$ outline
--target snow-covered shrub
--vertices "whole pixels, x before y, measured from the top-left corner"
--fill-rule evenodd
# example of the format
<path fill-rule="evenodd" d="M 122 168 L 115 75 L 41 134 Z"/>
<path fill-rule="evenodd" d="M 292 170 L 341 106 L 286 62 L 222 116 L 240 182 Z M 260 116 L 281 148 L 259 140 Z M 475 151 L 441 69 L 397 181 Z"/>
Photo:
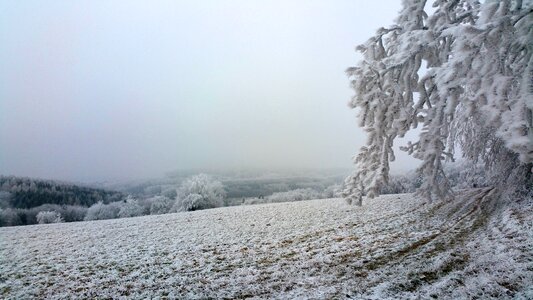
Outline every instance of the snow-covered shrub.
<path fill-rule="evenodd" d="M 371 198 L 377 196 L 381 187 L 389 181 L 389 162 L 395 160 L 393 146 L 395 139 L 416 128 L 420 131 L 418 140 L 408 142 L 402 149 L 422 162 L 418 170 L 424 180 L 418 192 L 428 198 L 444 198 L 450 195 L 451 188 L 443 169 L 443 162 L 454 160 L 455 150 L 460 146 L 462 156 L 476 164 L 479 160 L 484 164 L 490 183 L 504 190 L 532 187 L 533 138 L 533 67 L 531 33 L 533 1 L 502 0 L 498 1 L 435 1 L 405 0 L 395 25 L 381 29 L 364 44 L 357 47 L 364 57 L 356 66 L 347 70 L 354 92 L 350 106 L 359 110 L 359 124 L 368 134 L 367 141 L 355 158 L 356 170 L 347 180 L 343 194 L 348 202 L 360 205 L 364 194 Z"/>
<path fill-rule="evenodd" d="M 409 188 L 405 186 L 403 181 L 401 180 L 396 176 L 391 176 L 388 183 L 383 185 L 380 189 L 380 194 L 394 194 L 407 193 Z"/>
<path fill-rule="evenodd" d="M 138 205 L 142 208 L 142 212 L 141 215 L 149 215 L 150 213 L 150 209 L 153 201 L 153 197 L 151 198 L 140 198 L 136 199 Z M 153 196 L 156 197 L 158 196 Z"/>
<path fill-rule="evenodd" d="M 60 213 L 55 211 L 41 211 L 37 214 L 36 218 L 38 223 L 41 224 L 60 223 L 65 221 L 62 218 Z"/>
<path fill-rule="evenodd" d="M 63 206 L 61 211 L 61 215 L 65 222 L 68 222 L 83 221 L 88 209 L 87 207 L 78 206 L 74 205 L 66 205 L 64 206 Z"/>
<path fill-rule="evenodd" d="M 117 218 L 120 210 L 120 204 L 115 202 L 108 204 L 104 204 L 103 202 L 99 202 L 88 208 L 85 218 L 83 219 L 87 221 L 90 220 L 99 220 L 112 219 Z"/>
<path fill-rule="evenodd" d="M 28 209 L 21 209 L 21 211 L 24 215 L 25 224 L 35 224 L 39 223 L 37 219 L 38 214 L 43 211 L 53 211 L 59 213 L 64 222 L 83 221 L 86 214 L 88 208 L 74 205 L 66 205 L 48 204 L 44 204 L 39 206 Z"/>
<path fill-rule="evenodd" d="M 410 172 L 402 175 L 392 175 L 387 183 L 383 185 L 380 189 L 380 194 L 391 194 L 410 193 L 414 192 L 421 186 L 422 182 L 422 177 L 418 174 L 414 172 Z"/>
<path fill-rule="evenodd" d="M 120 203 L 120 208 L 118 214 L 117 213 L 118 218 L 123 218 L 139 216 L 143 215 L 143 207 L 138 204 L 138 201 L 130 196 L 125 201 L 125 202 Z"/>
<path fill-rule="evenodd" d="M 285 192 L 281 192 L 275 193 L 267 197 L 266 198 L 266 202 L 276 203 L 279 202 L 301 201 L 303 200 L 318 199 L 322 198 L 322 194 L 315 190 L 308 188 L 304 189 L 297 189 Z"/>
<path fill-rule="evenodd" d="M 462 189 L 467 188 L 488 186 L 489 182 L 486 173 L 483 167 L 479 164 L 474 164 L 470 162 L 459 162 L 445 165 L 444 170 L 449 180 L 451 186 L 457 189 Z"/>
<path fill-rule="evenodd" d="M 30 208 L 31 209 L 20 209 L 20 214 L 21 212 L 24 216 L 22 217 L 25 222 L 27 225 L 32 224 L 39 224 L 37 217 L 38 214 L 42 211 L 53 211 L 61 213 L 63 208 L 59 205 L 53 204 L 44 204 L 39 206 Z"/>
<path fill-rule="evenodd" d="M 246 198 L 242 203 L 242 205 L 250 205 L 268 203 L 292 202 L 297 201 L 316 199 L 329 198 L 337 197 L 340 187 L 340 185 L 332 185 L 324 190 L 324 192 L 320 192 L 310 188 L 300 189 L 296 189 L 284 192 L 277 192 L 273 194 L 263 198 L 262 197 Z"/>
<path fill-rule="evenodd" d="M 249 205 L 262 204 L 266 203 L 266 201 L 265 199 L 261 199 L 256 197 L 252 198 L 246 198 L 242 203 L 242 205 Z"/>
<path fill-rule="evenodd" d="M 19 209 L 14 209 L 10 208 L 4 209 L 0 208 L 0 226 L 14 226 L 21 225 L 23 224 L 21 218 L 20 219 Z"/>
<path fill-rule="evenodd" d="M 323 193 L 322 198 L 336 198 L 341 197 L 342 191 L 342 185 L 340 184 L 333 184 L 324 189 Z"/>
<path fill-rule="evenodd" d="M 151 204 L 150 207 L 150 214 L 153 215 L 165 214 L 170 212 L 174 202 L 170 199 L 166 197 L 162 196 L 156 196 L 149 199 Z"/>
<path fill-rule="evenodd" d="M 162 196 L 166 197 L 172 200 L 175 200 L 177 196 L 177 190 L 174 188 L 167 188 L 163 190 L 161 194 L 162 194 Z"/>
<path fill-rule="evenodd" d="M 190 194 L 185 197 L 180 199 L 179 204 L 180 202 L 180 210 L 185 211 L 193 211 L 198 209 L 213 208 L 208 206 L 208 204 L 202 196 L 203 195 L 197 194 Z M 212 206 L 215 207 L 217 206 Z"/>
<path fill-rule="evenodd" d="M 173 210 L 180 211 L 188 211 L 212 208 L 223 206 L 224 202 L 223 201 L 226 194 L 222 183 L 205 174 L 200 174 L 185 180 L 177 191 L 177 199 Z"/>

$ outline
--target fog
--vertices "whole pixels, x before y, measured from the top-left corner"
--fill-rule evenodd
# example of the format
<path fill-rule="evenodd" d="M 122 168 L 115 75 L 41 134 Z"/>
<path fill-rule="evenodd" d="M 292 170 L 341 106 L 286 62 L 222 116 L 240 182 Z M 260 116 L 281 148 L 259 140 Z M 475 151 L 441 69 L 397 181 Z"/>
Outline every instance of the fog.
<path fill-rule="evenodd" d="M 353 49 L 372 35 L 378 27 L 390 25 L 400 8 L 401 1 L 242 1 L 0 1 L 0 174 L 84 181 L 152 177 L 174 170 L 226 168 L 235 169 L 352 168 L 351 158 L 365 141 L 365 136 L 357 126 L 355 113 L 346 106 L 353 93 L 344 71 L 361 57 Z M 404 169 L 413 165 L 404 155 L 399 155 L 395 169 Z"/>

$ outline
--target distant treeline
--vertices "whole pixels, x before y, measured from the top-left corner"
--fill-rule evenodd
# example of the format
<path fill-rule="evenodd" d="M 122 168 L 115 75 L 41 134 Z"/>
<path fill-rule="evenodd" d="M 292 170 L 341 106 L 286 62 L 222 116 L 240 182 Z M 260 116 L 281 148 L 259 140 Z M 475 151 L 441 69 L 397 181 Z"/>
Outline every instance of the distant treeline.
<path fill-rule="evenodd" d="M 170 213 L 181 211 L 189 211 L 223 206 L 225 193 L 222 183 L 204 174 L 199 174 L 184 181 L 179 188 L 174 190 L 174 197 L 168 197 L 164 195 L 158 195 L 151 197 L 134 197 L 123 193 L 85 187 L 72 184 L 26 178 L 10 177 L 0 177 L 0 226 L 12 226 L 55 223 L 83 221 L 101 220 Z"/>
<path fill-rule="evenodd" d="M 188 211 L 232 205 L 250 204 L 272 202 L 298 201 L 310 199 L 338 197 L 341 185 L 337 184 L 326 185 L 334 181 L 331 177 L 313 178 L 287 177 L 269 178 L 233 179 L 226 177 L 231 192 L 234 197 L 231 202 L 227 197 L 227 186 L 209 175 L 199 174 L 184 179 L 179 185 L 173 185 L 169 182 L 141 182 L 126 186 L 126 190 L 137 190 L 140 194 L 133 195 L 127 192 L 117 192 L 79 186 L 69 183 L 13 177 L 0 177 L 0 226 L 10 226 L 68 222 L 110 219 Z"/>
<path fill-rule="evenodd" d="M 294 177 L 270 179 L 232 180 L 222 180 L 226 190 L 228 198 L 246 198 L 266 196 L 281 192 L 286 192 L 299 189 L 307 189 L 322 190 L 328 187 L 328 186 L 342 182 L 343 177 L 340 176 L 336 177 Z"/>
<path fill-rule="evenodd" d="M 343 186 L 342 179 L 337 176 L 284 177 L 280 176 L 257 177 L 248 179 L 236 176 L 225 176 L 221 181 L 204 174 L 199 174 L 185 179 L 179 185 L 172 182 L 180 180 L 175 178 L 156 181 L 140 182 L 124 186 L 120 192 L 87 187 L 47 180 L 0 176 L 0 226 L 11 226 L 50 223 L 98 220 L 162 214 L 203 209 L 224 206 L 297 201 L 312 199 L 341 197 Z M 487 182 L 483 166 L 457 163 L 446 166 L 447 179 L 452 187 L 459 189 L 486 186 Z M 393 194 L 415 192 L 420 186 L 423 180 L 419 173 L 410 172 L 402 175 L 391 176 L 389 182 L 381 188 L 380 194 Z"/>
<path fill-rule="evenodd" d="M 14 208 L 23 208 L 28 209 L 46 204 L 65 205 L 71 205 L 87 207 L 99 202 L 108 203 L 123 200 L 126 196 L 119 192 L 81 186 L 68 183 L 64 183 L 48 180 L 44 180 L 11 176 L 0 176 L 0 191 L 3 195 L 0 199 L 2 206 L 6 206 Z"/>

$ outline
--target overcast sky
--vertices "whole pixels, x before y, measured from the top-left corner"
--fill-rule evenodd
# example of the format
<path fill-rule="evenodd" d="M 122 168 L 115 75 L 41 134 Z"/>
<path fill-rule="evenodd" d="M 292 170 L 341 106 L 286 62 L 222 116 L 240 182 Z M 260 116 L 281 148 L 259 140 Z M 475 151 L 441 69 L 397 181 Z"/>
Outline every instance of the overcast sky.
<path fill-rule="evenodd" d="M 351 158 L 366 139 L 356 124 L 355 112 L 346 107 L 352 93 L 344 70 L 354 65 L 359 57 L 353 49 L 372 35 L 378 27 L 390 25 L 400 8 L 400 1 L 370 1 L 364 0 L 338 1 L 191 1 L 0 1 L 0 174 L 84 181 L 162 176 L 167 171 L 194 168 L 262 168 L 271 169 L 351 167 Z"/>

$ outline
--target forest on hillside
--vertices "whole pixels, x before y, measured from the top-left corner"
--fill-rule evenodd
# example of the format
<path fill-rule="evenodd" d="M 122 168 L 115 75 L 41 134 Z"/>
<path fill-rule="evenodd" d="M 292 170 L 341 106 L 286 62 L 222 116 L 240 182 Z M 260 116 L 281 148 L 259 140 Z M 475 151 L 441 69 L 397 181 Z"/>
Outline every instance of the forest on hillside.
<path fill-rule="evenodd" d="M 122 200 L 126 196 L 119 192 L 77 185 L 76 184 L 22 177 L 8 176 L 0 176 L 0 191 L 4 193 L 0 199 L 6 203 L 0 203 L 0 206 L 7 206 L 15 208 L 33 208 L 45 204 L 68 205 L 75 205 L 88 207 L 98 202 L 108 203 Z"/>

